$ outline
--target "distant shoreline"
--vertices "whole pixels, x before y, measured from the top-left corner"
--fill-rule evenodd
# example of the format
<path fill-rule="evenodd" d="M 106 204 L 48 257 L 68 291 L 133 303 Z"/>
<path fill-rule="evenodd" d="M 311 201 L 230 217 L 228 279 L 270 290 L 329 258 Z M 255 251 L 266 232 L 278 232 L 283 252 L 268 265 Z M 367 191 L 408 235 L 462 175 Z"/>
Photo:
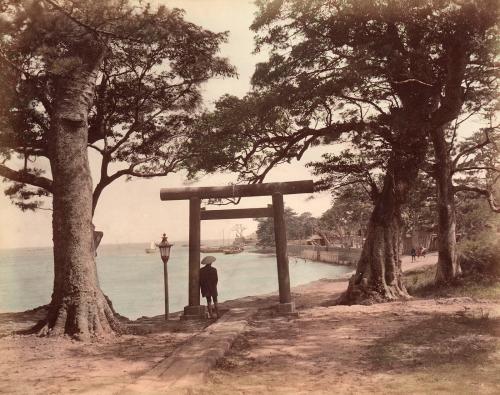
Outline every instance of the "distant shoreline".
<path fill-rule="evenodd" d="M 0 247 L 0 251 L 9 250 L 32 249 L 49 249 L 53 248 L 53 245 L 47 245 L 43 246 L 26 246 L 4 247 Z M 108 246 L 131 245 L 142 245 L 149 246 L 151 240 L 146 241 L 123 242 L 117 243 L 102 243 L 99 248 L 102 247 Z M 172 240 L 174 241 L 169 240 L 176 246 L 181 246 L 184 244 L 188 245 L 190 241 L 186 240 Z M 214 242 L 222 241 L 222 239 L 207 239 L 201 241 L 201 244 L 209 242 L 211 243 Z M 157 240 L 158 242 L 161 240 Z"/>

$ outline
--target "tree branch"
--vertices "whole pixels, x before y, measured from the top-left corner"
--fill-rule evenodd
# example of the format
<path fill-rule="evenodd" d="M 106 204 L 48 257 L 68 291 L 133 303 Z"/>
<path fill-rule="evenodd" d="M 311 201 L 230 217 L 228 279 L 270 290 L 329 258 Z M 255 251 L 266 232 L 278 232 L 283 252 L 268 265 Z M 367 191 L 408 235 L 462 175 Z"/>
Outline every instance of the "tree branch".
<path fill-rule="evenodd" d="M 447 49 L 447 76 L 444 88 L 444 96 L 442 96 L 441 105 L 432 115 L 430 119 L 430 124 L 432 129 L 436 129 L 441 127 L 454 119 L 458 116 L 464 100 L 462 87 L 462 83 L 465 74 L 467 63 L 469 57 L 462 43 L 461 37 L 463 32 L 457 33 L 454 41 Z"/>
<path fill-rule="evenodd" d="M 453 171 L 455 172 L 453 173 L 458 172 L 466 171 L 481 170 L 486 170 L 494 172 L 500 172 L 500 169 L 490 166 L 468 166 L 466 167 L 459 167 Z"/>
<path fill-rule="evenodd" d="M 338 96 L 347 100 L 350 100 L 354 102 L 361 102 L 369 104 L 374 107 L 377 111 L 383 115 L 387 115 L 387 113 L 383 111 L 381 107 L 372 101 L 367 99 L 355 97 L 353 97 L 345 95 L 340 95 Z"/>
<path fill-rule="evenodd" d="M 53 181 L 45 177 L 39 176 L 33 174 L 23 170 L 17 171 L 10 168 L 4 165 L 0 165 L 0 176 L 13 181 L 29 184 L 46 190 L 51 193 L 53 192 Z"/>
<path fill-rule="evenodd" d="M 485 131 L 485 141 L 482 142 L 463 150 L 462 152 L 458 153 L 456 157 L 453 159 L 452 164 L 452 171 L 453 173 L 457 171 L 457 166 L 460 159 L 461 158 L 485 146 L 491 142 L 489 135 L 487 131 Z"/>
<path fill-rule="evenodd" d="M 492 191 L 482 188 L 473 186 L 461 185 L 457 185 L 459 186 L 454 186 L 454 192 L 473 192 L 480 195 L 485 197 L 487 200 L 492 211 L 496 213 L 500 213 L 500 208 L 495 201 L 495 199 Z"/>
<path fill-rule="evenodd" d="M 412 82 L 421 84 L 427 86 L 432 87 L 435 85 L 427 83 L 419 80 L 417 79 L 411 78 L 409 79 L 408 79 L 400 81 L 394 81 L 391 83 L 396 84 L 403 84 L 410 83 Z"/>
<path fill-rule="evenodd" d="M 7 66 L 12 69 L 23 75 L 25 79 L 25 82 L 29 83 L 32 88 L 34 89 L 36 97 L 38 98 L 48 113 L 51 113 L 52 107 L 50 100 L 45 94 L 45 92 L 35 83 L 36 77 L 33 76 L 26 71 L 20 68 L 14 63 L 6 56 L 2 53 L 0 53 L 0 61 Z"/>
<path fill-rule="evenodd" d="M 87 146 L 97 151 L 101 154 L 104 155 L 105 153 L 106 152 L 102 149 L 92 144 L 88 144 Z"/>
<path fill-rule="evenodd" d="M 143 44 L 146 42 L 128 37 L 119 35 L 115 33 L 97 28 L 83 22 L 77 18 L 72 15 L 61 6 L 55 2 L 51 0 L 42 0 L 47 3 L 59 12 L 75 23 L 81 27 L 97 36 L 101 35 L 118 39 L 130 41 L 136 43 Z"/>

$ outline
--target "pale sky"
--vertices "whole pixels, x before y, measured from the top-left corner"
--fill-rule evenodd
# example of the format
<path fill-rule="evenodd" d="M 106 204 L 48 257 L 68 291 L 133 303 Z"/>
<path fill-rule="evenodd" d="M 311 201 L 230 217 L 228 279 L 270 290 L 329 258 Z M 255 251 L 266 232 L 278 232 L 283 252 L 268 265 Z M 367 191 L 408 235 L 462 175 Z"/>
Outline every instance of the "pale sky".
<path fill-rule="evenodd" d="M 103 244 L 158 241 L 164 231 L 172 242 L 188 240 L 188 201 L 161 202 L 159 197 L 160 187 L 183 187 L 184 179 L 182 175 L 176 174 L 165 177 L 147 180 L 135 179 L 129 182 L 119 179 L 106 188 L 100 198 L 94 218 L 96 229 L 104 231 Z M 162 0 L 152 2 L 152 6 L 161 3 L 168 6 L 186 9 L 186 19 L 213 31 L 230 31 L 229 42 L 222 47 L 222 55 L 229 58 L 230 62 L 237 67 L 239 79 L 213 80 L 206 84 L 203 91 L 207 107 L 224 93 L 242 96 L 251 88 L 249 83 L 256 62 L 264 60 L 265 54 L 253 55 L 253 34 L 249 29 L 256 10 L 252 0 Z M 0 217 L 2 221 L 0 232 L 0 248 L 52 246 L 51 211 L 22 212 L 12 205 L 4 195 L 0 192 Z M 312 178 L 303 164 L 317 158 L 332 147 L 318 147 L 306 153 L 301 162 L 282 166 L 271 172 L 266 181 L 292 181 Z M 312 195 L 285 195 L 285 205 L 289 206 L 299 213 L 308 211 L 317 217 L 330 206 L 331 200 L 328 193 L 314 194 L 314 200 L 307 199 Z M 237 223 L 243 223 L 247 228 L 244 234 L 248 235 L 256 229 L 256 223 L 253 219 L 239 220 L 202 221 L 202 239 L 220 239 L 224 230 L 226 239 L 235 235 L 230 229 Z M 225 185 L 236 179 L 235 175 L 219 174 L 204 178 L 192 186 L 214 186 Z M 237 207 L 264 207 L 272 202 L 270 196 L 259 198 L 244 198 Z M 89 151 L 92 172 L 97 175 L 99 166 L 98 156 Z"/>

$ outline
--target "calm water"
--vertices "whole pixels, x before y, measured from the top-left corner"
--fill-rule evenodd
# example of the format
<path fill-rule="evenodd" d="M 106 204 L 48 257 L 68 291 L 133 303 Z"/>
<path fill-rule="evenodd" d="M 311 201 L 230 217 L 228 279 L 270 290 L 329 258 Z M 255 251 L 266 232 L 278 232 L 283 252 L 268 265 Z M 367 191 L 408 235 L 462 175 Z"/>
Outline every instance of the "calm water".
<path fill-rule="evenodd" d="M 145 254 L 146 244 L 124 244 L 122 245 L 103 245 L 99 247 L 97 261 L 100 285 L 106 294 L 110 297 L 117 312 L 133 319 L 143 316 L 161 315 L 164 311 L 163 266 L 158 253 Z M 0 250 L 0 312 L 23 311 L 49 302 L 52 288 L 53 276 L 52 248 L 32 248 L 24 249 Z M 218 258 L 213 267 L 218 268 L 219 280 L 219 301 L 228 300 L 250 295 L 255 295 L 277 291 L 278 287 L 275 257 L 244 252 L 236 255 L 212 254 Z M 169 272 L 170 312 L 181 310 L 187 304 L 188 286 L 188 248 L 178 243 L 173 247 L 168 267 Z M 291 286 L 307 283 L 321 278 L 335 278 L 352 270 L 348 267 L 331 265 L 290 258 Z"/>

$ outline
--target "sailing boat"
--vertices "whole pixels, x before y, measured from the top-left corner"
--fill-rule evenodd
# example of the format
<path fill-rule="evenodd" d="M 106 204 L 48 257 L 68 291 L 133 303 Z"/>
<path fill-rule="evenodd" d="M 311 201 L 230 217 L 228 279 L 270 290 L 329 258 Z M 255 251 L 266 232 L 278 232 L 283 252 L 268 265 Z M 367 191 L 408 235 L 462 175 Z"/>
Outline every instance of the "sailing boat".
<path fill-rule="evenodd" d="M 240 253 L 244 251 L 243 245 L 241 245 L 237 244 L 237 240 L 235 235 L 235 239 L 232 245 L 227 246 L 229 247 L 223 248 L 223 253 L 226 254 L 236 254 Z"/>
<path fill-rule="evenodd" d="M 148 253 L 155 253 L 157 251 L 155 243 L 152 241 L 151 240 L 150 247 L 145 249 L 145 252 Z"/>

